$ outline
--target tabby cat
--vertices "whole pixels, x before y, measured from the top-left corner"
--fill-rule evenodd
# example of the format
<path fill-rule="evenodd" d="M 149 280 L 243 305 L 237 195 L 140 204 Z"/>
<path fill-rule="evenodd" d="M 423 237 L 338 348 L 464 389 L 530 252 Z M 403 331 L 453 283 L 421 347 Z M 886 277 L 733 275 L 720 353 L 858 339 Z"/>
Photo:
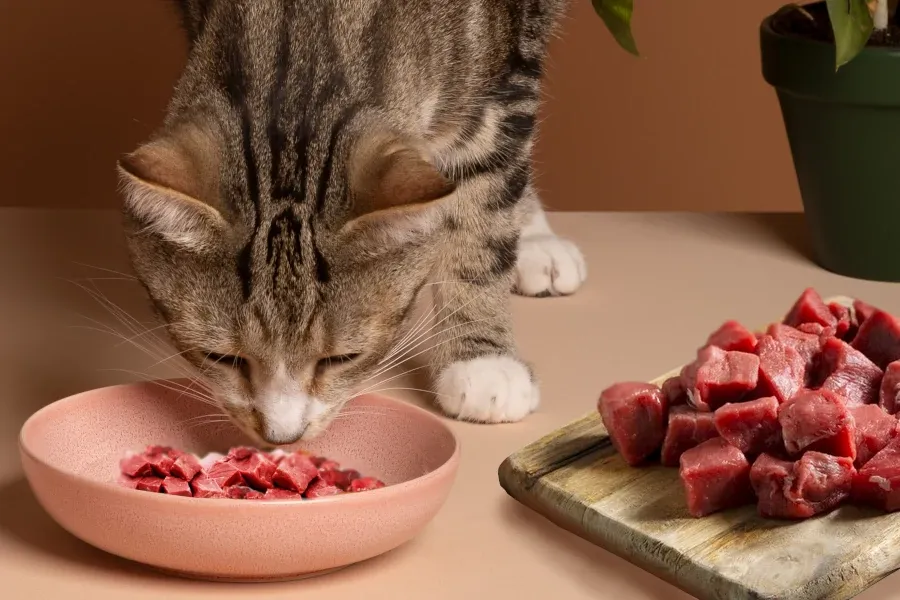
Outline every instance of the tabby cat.
<path fill-rule="evenodd" d="M 516 354 L 508 307 L 510 290 L 533 297 L 572 294 L 585 279 L 584 261 L 576 246 L 551 232 L 532 184 L 531 157 L 545 48 L 566 8 L 567 0 L 180 0 L 179 5 L 189 37 L 190 54 L 159 132 L 120 162 L 128 242 L 134 268 L 178 349 L 208 380 L 224 412 L 261 443 L 284 444 L 316 436 L 334 420 L 352 392 L 375 382 L 385 365 L 426 348 L 437 401 L 444 412 L 459 419 L 489 423 L 519 421 L 537 408 L 540 394 L 531 370 Z M 417 298 L 426 290 L 433 291 L 436 330 L 419 328 L 425 337 L 406 337 Z M 418 343 L 412 353 L 397 344 Z"/>

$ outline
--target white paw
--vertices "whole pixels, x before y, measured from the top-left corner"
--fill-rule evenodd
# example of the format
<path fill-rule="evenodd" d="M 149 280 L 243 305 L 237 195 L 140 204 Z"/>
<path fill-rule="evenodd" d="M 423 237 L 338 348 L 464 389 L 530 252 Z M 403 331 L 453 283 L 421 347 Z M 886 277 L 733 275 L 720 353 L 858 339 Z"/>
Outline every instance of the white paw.
<path fill-rule="evenodd" d="M 539 406 L 539 391 L 525 365 L 510 356 L 491 356 L 453 363 L 440 374 L 437 383 L 438 401 L 445 413 L 460 420 L 489 423 L 519 422 Z"/>
<path fill-rule="evenodd" d="M 520 240 L 515 291 L 521 295 L 532 296 L 555 296 L 573 294 L 586 279 L 586 265 L 582 254 L 574 243 L 551 234 L 544 234 L 523 236 Z"/>

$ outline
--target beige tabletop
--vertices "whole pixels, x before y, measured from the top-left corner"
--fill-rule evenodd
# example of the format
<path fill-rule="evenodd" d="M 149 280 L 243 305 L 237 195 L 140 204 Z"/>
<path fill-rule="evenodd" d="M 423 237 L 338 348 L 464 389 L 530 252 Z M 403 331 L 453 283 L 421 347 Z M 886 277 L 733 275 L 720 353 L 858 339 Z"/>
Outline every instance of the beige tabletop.
<path fill-rule="evenodd" d="M 149 368 L 155 361 L 100 329 L 117 322 L 84 288 L 100 293 L 142 321 L 150 321 L 139 286 L 114 271 L 128 272 L 115 213 L 0 210 L 0 375 L 4 384 L 0 415 L 0 597 L 5 600 L 66 598 L 121 599 L 252 598 L 256 599 L 429 598 L 540 598 L 587 599 L 690 598 L 666 583 L 544 520 L 506 496 L 497 481 L 497 467 L 511 452 L 592 409 L 599 390 L 617 379 L 649 379 L 685 361 L 713 328 L 729 317 L 757 326 L 780 317 L 804 286 L 815 286 L 825 295 L 857 295 L 889 310 L 900 311 L 900 285 L 855 281 L 819 270 L 806 257 L 802 219 L 797 215 L 751 216 L 648 214 L 558 214 L 551 219 L 560 232 L 580 243 L 589 264 L 589 283 L 578 295 L 563 299 L 515 299 L 513 303 L 519 345 L 542 379 L 543 404 L 539 412 L 520 424 L 493 427 L 451 423 L 462 443 L 463 457 L 458 479 L 446 505 L 420 537 L 394 552 L 326 577 L 299 582 L 260 585 L 203 583 L 170 578 L 98 551 L 63 532 L 37 505 L 21 473 L 16 441 L 19 428 L 28 416 L 48 402 L 85 389 L 170 372 Z M 891 576 L 857 597 L 861 600 L 900 598 L 900 576 Z"/>

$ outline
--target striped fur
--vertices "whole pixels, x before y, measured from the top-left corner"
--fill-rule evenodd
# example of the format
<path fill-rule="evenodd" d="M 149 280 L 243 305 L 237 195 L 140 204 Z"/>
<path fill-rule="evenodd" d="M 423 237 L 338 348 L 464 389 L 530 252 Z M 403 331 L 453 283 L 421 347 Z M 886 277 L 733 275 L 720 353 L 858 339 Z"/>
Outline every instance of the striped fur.
<path fill-rule="evenodd" d="M 226 411 L 249 431 L 274 444 L 321 432 L 340 410 L 351 389 L 366 381 L 397 341 L 425 284 L 434 281 L 443 333 L 425 344 L 434 347 L 430 360 L 437 382 L 450 366 L 485 356 L 515 356 L 508 311 L 509 290 L 515 286 L 522 228 L 544 220 L 531 183 L 531 156 L 545 47 L 564 11 L 566 0 L 182 0 L 178 3 L 190 41 L 189 61 L 174 91 L 163 127 L 152 139 L 121 162 L 130 248 L 135 269 L 179 348 L 199 368 L 207 370 Z M 500 418 L 444 406 L 452 414 L 481 421 L 516 420 L 525 414 Z M 539 233 L 555 240 L 547 227 Z"/>

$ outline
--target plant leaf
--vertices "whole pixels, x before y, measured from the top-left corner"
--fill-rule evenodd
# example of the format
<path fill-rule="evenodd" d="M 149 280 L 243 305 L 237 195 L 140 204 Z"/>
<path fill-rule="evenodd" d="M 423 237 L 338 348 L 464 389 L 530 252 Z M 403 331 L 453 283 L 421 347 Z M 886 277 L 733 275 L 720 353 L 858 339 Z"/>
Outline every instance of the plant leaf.
<path fill-rule="evenodd" d="M 633 0 L 592 0 L 593 7 L 619 45 L 628 52 L 636 56 L 640 56 L 631 29 L 631 22 L 633 11 Z"/>
<path fill-rule="evenodd" d="M 836 50 L 835 55 L 835 71 L 857 56 L 864 48 L 870 37 L 873 30 L 873 19 L 865 0 L 826 0 L 829 16 L 834 34 Z"/>

